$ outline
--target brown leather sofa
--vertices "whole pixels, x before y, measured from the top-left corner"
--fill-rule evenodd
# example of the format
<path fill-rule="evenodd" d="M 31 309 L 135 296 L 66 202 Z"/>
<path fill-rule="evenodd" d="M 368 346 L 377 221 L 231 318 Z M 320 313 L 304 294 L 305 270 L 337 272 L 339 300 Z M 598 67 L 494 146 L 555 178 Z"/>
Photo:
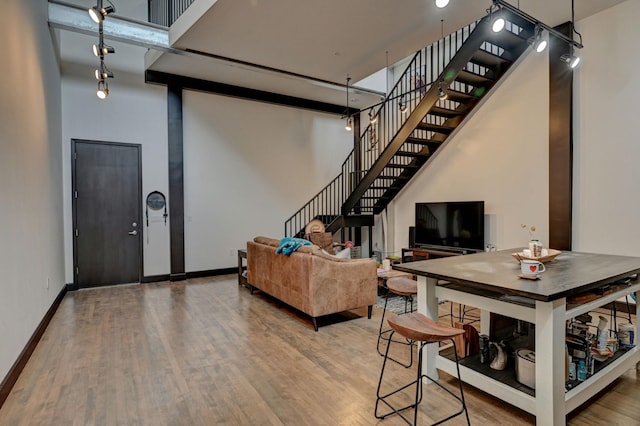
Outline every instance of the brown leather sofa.
<path fill-rule="evenodd" d="M 303 246 L 289 256 L 275 253 L 280 241 L 266 237 L 257 237 L 247 243 L 247 259 L 248 281 L 250 285 L 311 316 L 315 331 L 318 331 L 317 318 L 322 316 L 362 307 L 368 306 L 368 318 L 371 319 L 372 307 L 377 302 L 377 272 L 375 259 L 339 259 L 325 253 L 316 245 Z"/>

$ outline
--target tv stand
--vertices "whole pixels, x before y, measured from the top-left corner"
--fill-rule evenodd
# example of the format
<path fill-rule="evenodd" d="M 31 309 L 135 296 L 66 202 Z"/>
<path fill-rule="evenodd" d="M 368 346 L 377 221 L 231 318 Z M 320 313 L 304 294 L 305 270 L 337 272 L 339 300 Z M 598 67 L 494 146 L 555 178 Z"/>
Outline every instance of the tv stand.
<path fill-rule="evenodd" d="M 410 248 L 402 248 L 402 262 L 421 260 L 426 260 L 444 257 L 456 256 L 473 253 L 474 251 L 466 249 L 455 249 L 453 248 L 449 249 L 444 247 L 440 248 L 428 247 L 414 247 Z"/>

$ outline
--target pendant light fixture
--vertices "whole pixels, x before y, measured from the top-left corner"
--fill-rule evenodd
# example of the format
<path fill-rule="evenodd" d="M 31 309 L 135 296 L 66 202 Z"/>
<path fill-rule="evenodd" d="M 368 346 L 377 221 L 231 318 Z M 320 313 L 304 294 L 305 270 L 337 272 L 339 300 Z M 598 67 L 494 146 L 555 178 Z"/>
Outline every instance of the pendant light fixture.
<path fill-rule="evenodd" d="M 350 114 L 349 103 L 349 83 L 351 79 L 347 74 L 346 83 L 346 93 L 347 97 L 346 102 L 346 111 L 345 115 L 346 117 L 345 130 L 350 131 L 352 130 L 353 122 Z"/>
<path fill-rule="evenodd" d="M 570 50 L 568 54 L 563 54 L 560 59 L 568 65 L 572 69 L 578 66 L 580 62 L 580 57 L 576 53 L 574 48 L 574 44 L 570 44 Z M 579 36 L 580 44 L 582 44 L 582 37 L 580 33 L 575 30 L 575 20 L 574 11 L 575 13 L 574 4 L 574 0 L 571 0 L 571 39 L 573 42 L 574 33 Z"/>
<path fill-rule="evenodd" d="M 377 115 L 374 115 L 374 111 L 372 106 L 368 114 L 369 116 L 369 120 L 370 124 L 375 124 L 377 121 Z"/>
<path fill-rule="evenodd" d="M 398 106 L 401 113 L 404 114 L 408 111 L 407 105 L 405 101 L 405 97 L 406 96 L 402 95 L 399 102 Z"/>
<path fill-rule="evenodd" d="M 447 99 L 448 99 L 448 95 L 446 91 L 444 90 L 443 86 L 443 82 L 439 82 L 438 95 L 440 100 L 443 101 Z"/>

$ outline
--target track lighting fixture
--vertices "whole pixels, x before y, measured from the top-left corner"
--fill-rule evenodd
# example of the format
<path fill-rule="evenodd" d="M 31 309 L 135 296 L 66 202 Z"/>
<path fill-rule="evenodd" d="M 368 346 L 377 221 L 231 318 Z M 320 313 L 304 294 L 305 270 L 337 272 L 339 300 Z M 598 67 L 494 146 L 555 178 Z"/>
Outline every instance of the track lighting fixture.
<path fill-rule="evenodd" d="M 406 102 L 405 104 L 405 99 L 403 95 L 400 99 L 399 104 L 398 104 L 400 112 L 404 114 L 405 113 L 408 111 Z"/>
<path fill-rule="evenodd" d="M 374 115 L 374 113 L 373 108 L 371 108 L 368 114 L 369 116 L 369 120 L 370 124 L 375 124 L 377 121 L 377 115 Z"/>
<path fill-rule="evenodd" d="M 102 7 L 102 2 L 103 1 L 99 0 L 98 5 L 90 8 L 88 11 L 89 15 L 94 22 L 98 24 L 102 22 L 105 17 L 109 14 L 115 12 L 115 8 L 112 4 L 106 7 Z"/>
<path fill-rule="evenodd" d="M 346 93 L 347 97 L 346 102 L 346 111 L 345 116 L 347 120 L 345 124 L 345 130 L 350 131 L 352 130 L 353 122 L 353 121 L 350 114 L 349 103 L 349 83 L 351 79 L 347 74 L 346 83 Z"/>
<path fill-rule="evenodd" d="M 109 46 L 104 43 L 103 21 L 108 14 L 115 12 L 115 8 L 110 0 L 106 1 L 111 5 L 103 8 L 103 0 L 97 0 L 97 5 L 88 10 L 90 16 L 98 25 L 98 43 L 92 46 L 93 53 L 95 56 L 100 58 L 100 67 L 94 71 L 95 77 L 98 81 L 98 88 L 96 93 L 99 99 L 105 99 L 109 93 L 107 79 L 115 77 L 114 75 L 107 67 L 104 61 L 104 55 L 116 52 L 113 47 Z"/>
<path fill-rule="evenodd" d="M 103 79 L 102 79 L 98 81 L 98 88 L 96 93 L 98 98 L 101 99 L 106 99 L 108 96 L 109 92 L 108 87 L 108 83 Z"/>
<path fill-rule="evenodd" d="M 538 53 L 544 52 L 549 42 L 542 37 L 543 30 L 547 31 L 548 35 L 565 42 L 570 48 L 570 52 L 562 55 L 560 59 L 568 64 L 571 68 L 575 68 L 581 60 L 574 50 L 583 48 L 582 37 L 580 33 L 575 30 L 574 7 L 574 0 L 571 0 L 571 35 L 568 36 L 560 32 L 529 15 L 517 7 L 504 0 L 492 0 L 492 5 L 487 11 L 494 32 L 498 32 L 506 27 L 503 15 L 506 12 L 514 15 L 530 23 L 535 25 L 535 33 L 528 41 Z M 574 35 L 578 35 L 579 41 L 574 38 Z"/>
<path fill-rule="evenodd" d="M 435 0 L 435 3 L 436 7 L 440 8 L 444 8 L 445 7 L 449 4 L 449 0 Z"/>

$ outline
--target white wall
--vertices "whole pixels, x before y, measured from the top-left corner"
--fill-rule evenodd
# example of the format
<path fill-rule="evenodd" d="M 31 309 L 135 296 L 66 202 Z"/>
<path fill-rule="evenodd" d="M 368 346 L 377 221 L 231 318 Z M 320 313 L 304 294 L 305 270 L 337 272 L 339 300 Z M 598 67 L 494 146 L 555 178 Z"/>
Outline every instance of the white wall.
<path fill-rule="evenodd" d="M 537 226 L 537 235 L 546 246 L 548 238 L 548 55 L 528 54 L 487 100 L 440 152 L 433 163 L 422 170 L 402 191 L 391 206 L 395 238 L 387 254 L 400 254 L 400 248 L 408 246 L 408 230 L 414 223 L 415 203 L 420 202 L 485 200 L 485 243 L 504 249 L 525 246 L 530 236 L 519 226 L 523 223 Z"/>
<path fill-rule="evenodd" d="M 47 24 L 47 3 L 37 0 L 5 0 L 0 15 L 0 51 L 3 61 L 0 83 L 0 193 L 2 197 L 0 212 L 0 381 L 1 383 L 65 283 L 63 265 L 61 149 L 60 108 L 60 74 Z"/>
<path fill-rule="evenodd" d="M 640 65 L 640 28 L 636 20 L 640 14 L 640 0 L 630 0 L 580 22 L 576 29 L 582 33 L 585 46 L 581 53 L 582 61 L 576 73 L 575 92 L 574 128 L 576 136 L 574 147 L 574 202 L 573 242 L 574 250 L 640 256 L 640 228 L 639 224 L 640 200 L 640 168 L 638 164 L 640 157 L 640 145 L 638 135 L 638 95 L 640 91 L 640 81 L 637 70 Z"/>
<path fill-rule="evenodd" d="M 185 182 L 185 243 L 186 271 L 200 271 L 235 266 L 237 248 L 246 247 L 246 242 L 259 234 L 279 238 L 284 235 L 284 222 L 334 178 L 339 174 L 341 165 L 353 146 L 353 134 L 344 130 L 344 121 L 337 116 L 185 90 L 183 97 Z"/>
<path fill-rule="evenodd" d="M 110 96 L 103 101 L 96 97 L 97 82 L 92 75 L 98 61 L 91 53 L 91 47 L 96 38 L 63 32 L 59 35 L 63 49 L 78 56 L 71 58 L 77 61 L 64 63 L 62 89 L 63 155 L 62 159 L 64 168 L 65 250 L 66 282 L 73 283 L 72 201 L 71 196 L 71 139 L 79 139 L 138 144 L 142 144 L 142 165 L 143 197 L 140 201 L 143 211 L 143 235 L 144 276 L 162 275 L 170 273 L 169 222 L 165 227 L 164 220 L 152 220 L 147 228 L 144 218 L 144 204 L 147 194 L 156 190 L 168 195 L 167 103 L 165 86 L 144 84 L 144 66 L 143 57 L 145 49 L 139 47 L 109 42 L 116 48 L 116 54 L 107 56 L 106 61 L 116 77 L 109 81 Z"/>

